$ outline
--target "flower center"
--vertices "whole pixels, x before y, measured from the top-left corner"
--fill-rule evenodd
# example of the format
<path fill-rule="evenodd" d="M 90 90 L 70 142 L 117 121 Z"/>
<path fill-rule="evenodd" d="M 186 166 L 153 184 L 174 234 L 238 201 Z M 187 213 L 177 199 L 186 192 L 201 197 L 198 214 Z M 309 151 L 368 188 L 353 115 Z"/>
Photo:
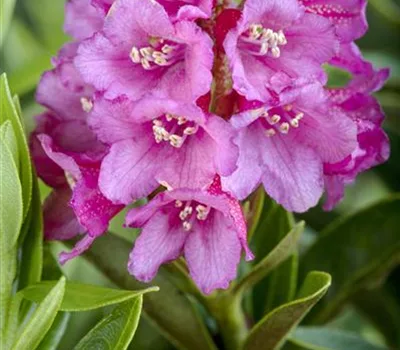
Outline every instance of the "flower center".
<path fill-rule="evenodd" d="M 153 131 L 154 137 L 157 143 L 160 143 L 164 141 L 170 143 L 170 145 L 176 148 L 180 148 L 188 137 L 197 133 L 199 127 L 195 122 L 189 121 L 183 116 L 172 115 L 168 113 L 158 118 L 153 120 Z"/>
<path fill-rule="evenodd" d="M 277 134 L 278 132 L 282 134 L 288 134 L 291 128 L 298 128 L 301 120 L 304 116 L 304 112 L 295 112 L 292 105 L 288 105 L 278 108 L 274 108 L 269 110 L 262 113 L 260 119 L 261 123 L 265 129 L 265 133 L 267 137 L 271 137 Z"/>
<path fill-rule="evenodd" d="M 184 45 L 176 43 L 172 41 L 154 37 L 150 37 L 149 41 L 149 46 L 139 48 L 135 46 L 133 46 L 130 53 L 130 57 L 133 63 L 137 64 L 141 64 L 145 70 L 151 70 L 160 67 L 170 66 L 184 58 Z"/>
<path fill-rule="evenodd" d="M 175 204 L 175 208 L 181 208 L 181 211 L 179 213 L 179 217 L 182 222 L 182 226 L 185 231 L 189 232 L 192 228 L 194 224 L 197 220 L 200 221 L 205 221 L 210 213 L 211 208 L 199 203 L 194 203 L 191 201 L 186 202 L 186 203 L 176 199 Z"/>
<path fill-rule="evenodd" d="M 260 24 L 251 24 L 248 30 L 240 36 L 239 45 L 240 48 L 256 56 L 266 56 L 270 54 L 275 58 L 279 58 L 281 54 L 280 46 L 283 46 L 287 44 L 287 40 L 282 30 L 276 32 L 269 28 L 265 28 Z"/>

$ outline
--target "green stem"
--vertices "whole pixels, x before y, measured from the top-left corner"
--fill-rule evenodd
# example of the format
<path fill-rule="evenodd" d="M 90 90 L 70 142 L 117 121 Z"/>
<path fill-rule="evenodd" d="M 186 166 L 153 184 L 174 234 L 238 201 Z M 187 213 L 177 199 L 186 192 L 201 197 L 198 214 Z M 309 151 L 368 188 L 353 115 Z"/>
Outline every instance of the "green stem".
<path fill-rule="evenodd" d="M 241 306 L 242 298 L 231 294 L 222 293 L 213 298 L 208 299 L 208 308 L 216 320 L 222 337 L 223 339 L 226 350 L 240 350 L 248 332 L 248 329 L 244 313 Z"/>

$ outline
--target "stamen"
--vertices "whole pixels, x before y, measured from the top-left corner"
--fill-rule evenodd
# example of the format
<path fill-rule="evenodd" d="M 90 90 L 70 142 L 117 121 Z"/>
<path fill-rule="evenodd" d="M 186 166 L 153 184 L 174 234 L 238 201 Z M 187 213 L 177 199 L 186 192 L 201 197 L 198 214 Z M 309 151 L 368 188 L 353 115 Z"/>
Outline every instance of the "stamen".
<path fill-rule="evenodd" d="M 183 201 L 177 200 L 175 202 L 175 207 L 179 208 L 182 207 L 183 203 L 181 202 Z"/>
<path fill-rule="evenodd" d="M 187 232 L 191 230 L 192 228 L 192 224 L 190 222 L 186 221 L 182 224 L 184 230 Z"/>
<path fill-rule="evenodd" d="M 174 135 L 170 135 L 169 138 L 170 143 L 173 147 L 180 148 L 182 146 L 184 139 L 183 141 L 183 137 L 173 134 Z"/>
<path fill-rule="evenodd" d="M 191 215 L 193 211 L 193 208 L 191 206 L 187 206 L 180 212 L 179 216 L 182 221 L 184 221 L 187 217 Z"/>
<path fill-rule="evenodd" d="M 151 67 L 149 62 L 146 58 L 142 58 L 141 60 L 141 64 L 144 69 L 149 70 Z"/>
<path fill-rule="evenodd" d="M 93 108 L 93 102 L 89 99 L 85 97 L 81 97 L 81 99 L 80 100 L 83 111 L 87 113 L 91 112 L 91 111 Z"/>
<path fill-rule="evenodd" d="M 196 133 L 198 129 L 198 127 L 188 127 L 184 129 L 184 134 L 187 135 L 192 135 Z"/>
<path fill-rule="evenodd" d="M 180 117 L 182 116 L 178 117 L 178 125 L 182 125 L 186 123 L 187 121 L 188 120 L 184 117 Z"/>
<path fill-rule="evenodd" d="M 251 24 L 247 32 L 243 37 L 245 48 L 255 55 L 259 55 L 263 56 L 267 55 L 270 50 L 273 58 L 279 58 L 281 54 L 281 50 L 279 47 L 287 44 L 287 40 L 285 34 L 281 29 L 277 32 L 269 28 L 265 28 L 260 24 Z M 258 47 L 258 53 L 254 52 L 254 47 L 256 44 Z"/>
<path fill-rule="evenodd" d="M 284 134 L 287 134 L 289 131 L 290 127 L 289 123 L 285 122 L 281 124 L 279 128 L 280 132 Z"/>
<path fill-rule="evenodd" d="M 202 205 L 197 205 L 196 209 L 197 213 L 197 219 L 203 221 L 207 219 L 209 213 L 209 209 L 206 207 Z"/>
<path fill-rule="evenodd" d="M 293 119 L 290 121 L 290 125 L 295 128 L 298 128 L 299 126 L 299 120 L 295 119 Z"/>
<path fill-rule="evenodd" d="M 295 118 L 295 119 L 300 120 L 304 117 L 304 113 L 301 112 L 297 114 Z"/>
<path fill-rule="evenodd" d="M 267 137 L 271 137 L 275 135 L 276 135 L 276 131 L 273 129 L 267 129 L 265 132 L 265 133 Z"/>
<path fill-rule="evenodd" d="M 272 125 L 276 124 L 281 120 L 281 116 L 280 116 L 276 114 L 271 117 L 267 118 L 268 122 Z"/>
<path fill-rule="evenodd" d="M 140 53 L 138 49 L 136 48 L 138 47 L 132 47 L 132 49 L 130 53 L 130 56 L 131 60 L 135 63 L 139 63 L 141 62 Z"/>

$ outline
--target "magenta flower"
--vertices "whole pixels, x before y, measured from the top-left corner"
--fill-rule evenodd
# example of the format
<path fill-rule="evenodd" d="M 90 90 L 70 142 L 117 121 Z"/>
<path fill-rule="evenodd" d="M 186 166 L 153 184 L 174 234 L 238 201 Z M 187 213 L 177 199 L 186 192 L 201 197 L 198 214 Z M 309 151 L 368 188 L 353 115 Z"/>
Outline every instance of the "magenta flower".
<path fill-rule="evenodd" d="M 306 80 L 312 82 L 318 80 L 322 82 L 326 80 L 321 64 L 327 62 L 333 57 L 338 46 L 338 41 L 333 27 L 330 21 L 322 17 L 305 11 L 304 7 L 296 0 L 246 0 L 242 15 L 235 28 L 229 31 L 223 44 L 232 71 L 233 87 L 238 93 L 244 96 L 249 100 L 257 100 L 267 102 L 271 97 L 271 88 L 275 89 L 283 84 L 287 85 L 287 80 Z M 231 15 L 226 20 L 231 20 Z M 224 27 L 222 22 L 219 27 Z M 224 21 L 224 15 L 220 20 Z"/>
<path fill-rule="evenodd" d="M 64 31 L 76 40 L 82 40 L 91 37 L 96 32 L 102 29 L 107 11 L 113 1 L 111 0 L 69 0 L 66 4 L 65 18 Z"/>
<path fill-rule="evenodd" d="M 383 112 L 378 102 L 370 94 L 380 89 L 388 78 L 389 74 L 388 68 L 375 71 L 370 63 L 363 60 L 360 53 L 355 45 L 349 45 L 346 50 L 342 50 L 342 55 L 334 63 L 353 74 L 353 78 L 346 87 L 329 90 L 331 100 L 335 107 L 352 118 L 357 126 L 357 147 L 350 155 L 340 162 L 324 164 L 324 175 L 327 198 L 324 208 L 330 210 L 343 198 L 345 185 L 353 182 L 358 174 L 384 162 L 389 158 L 390 152 L 388 137 L 381 128 L 384 118 Z"/>
<path fill-rule="evenodd" d="M 342 42 L 350 42 L 359 38 L 364 35 L 368 27 L 366 16 L 366 12 L 367 0 L 298 0 L 306 7 L 306 11 L 318 15 L 322 16 L 329 20 L 336 27 L 336 33 Z"/>
<path fill-rule="evenodd" d="M 90 96 L 93 90 L 82 82 L 70 61 L 65 57 L 61 57 L 56 60 L 61 63 L 54 69 L 44 74 L 38 88 L 37 95 L 37 100 L 51 110 L 38 117 L 38 125 L 32 136 L 31 144 L 32 154 L 39 176 L 55 190 L 47 200 L 44 207 L 45 235 L 46 239 L 68 239 L 78 234 L 88 231 L 84 239 L 71 253 L 62 255 L 61 260 L 63 262 L 79 254 L 83 247 L 87 248 L 92 241 L 106 230 L 112 217 L 121 210 L 122 206 L 114 205 L 99 192 L 98 185 L 98 178 L 101 162 L 107 149 L 96 137 L 88 127 L 86 121 L 88 112 L 92 107 Z"/>
<path fill-rule="evenodd" d="M 289 89 L 281 93 L 279 105 L 273 106 L 264 106 L 233 116 L 232 123 L 240 132 L 236 141 L 240 150 L 238 169 L 230 176 L 223 179 L 223 186 L 234 194 L 238 199 L 245 199 L 262 182 L 267 193 L 280 204 L 290 211 L 302 212 L 316 205 L 323 192 L 323 164 L 329 162 L 338 162 L 348 156 L 356 148 L 356 124 L 341 111 L 331 108 L 328 98 L 320 84 L 307 85 Z"/>
<path fill-rule="evenodd" d="M 200 108 L 195 105 L 179 103 L 171 100 L 157 99 L 143 100 L 140 104 L 135 106 L 124 97 L 111 101 L 103 99 L 97 100 L 90 118 L 90 124 L 101 140 L 111 146 L 110 151 L 103 161 L 100 176 L 100 187 L 103 193 L 112 201 L 126 204 L 148 195 L 161 184 L 171 188 L 205 188 L 213 181 L 215 174 L 229 175 L 235 170 L 238 151 L 232 140 L 235 135 L 235 131 L 227 122 L 213 115 L 205 115 Z"/>
<path fill-rule="evenodd" d="M 211 15 L 213 3 L 214 0 L 157 0 L 157 2 L 161 4 L 170 16 L 179 20 L 188 20 L 202 18 L 209 18 Z"/>
<path fill-rule="evenodd" d="M 246 226 L 239 203 L 229 195 L 221 190 L 219 178 L 215 182 L 207 191 L 203 190 L 180 189 L 159 194 L 148 204 L 143 207 L 133 209 L 128 213 L 126 223 L 132 227 L 143 228 L 141 234 L 137 239 L 129 259 L 128 268 L 129 272 L 141 281 L 148 282 L 154 278 L 159 268 L 162 264 L 178 258 L 181 254 L 185 256 L 191 276 L 203 292 L 207 294 L 218 288 L 227 288 L 231 280 L 235 278 L 242 248 L 246 253 L 246 260 L 251 260 L 253 256 L 247 245 L 246 238 Z"/>
<path fill-rule="evenodd" d="M 213 57 L 212 50 L 212 42 L 209 36 L 198 27 L 194 22 L 184 21 L 172 22 L 164 8 L 156 2 L 151 0 L 121 0 L 115 3 L 110 13 L 105 20 L 104 29 L 82 43 L 79 49 L 76 64 L 86 82 L 92 84 L 96 89 L 101 91 L 105 90 L 105 97 L 113 99 L 121 95 L 127 95 L 130 99 L 137 100 L 150 93 L 191 102 L 209 91 L 212 79 L 211 70 Z"/>

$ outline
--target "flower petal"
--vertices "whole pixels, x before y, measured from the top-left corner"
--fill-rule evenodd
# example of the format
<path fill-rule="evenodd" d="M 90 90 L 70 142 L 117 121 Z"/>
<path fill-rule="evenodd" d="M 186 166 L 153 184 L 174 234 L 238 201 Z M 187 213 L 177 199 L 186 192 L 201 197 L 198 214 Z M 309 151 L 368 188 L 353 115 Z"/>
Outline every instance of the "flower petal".
<path fill-rule="evenodd" d="M 187 237 L 189 234 L 182 229 L 181 223 L 178 218 L 176 223 L 170 220 L 169 214 L 158 211 L 144 227 L 141 233 L 135 242 L 134 247 L 129 257 L 128 268 L 129 272 L 139 280 L 144 282 L 148 282 L 154 278 L 160 266 L 164 263 L 177 259 L 180 255 Z"/>
<path fill-rule="evenodd" d="M 230 281 L 236 277 L 237 267 L 240 260 L 241 250 L 241 246 L 235 229 L 222 213 L 213 211 L 204 223 L 197 223 L 188 237 L 185 245 L 184 250 L 190 273 L 196 283 L 205 294 L 209 294 L 214 290 L 218 288 L 226 289 L 229 285 Z"/>

